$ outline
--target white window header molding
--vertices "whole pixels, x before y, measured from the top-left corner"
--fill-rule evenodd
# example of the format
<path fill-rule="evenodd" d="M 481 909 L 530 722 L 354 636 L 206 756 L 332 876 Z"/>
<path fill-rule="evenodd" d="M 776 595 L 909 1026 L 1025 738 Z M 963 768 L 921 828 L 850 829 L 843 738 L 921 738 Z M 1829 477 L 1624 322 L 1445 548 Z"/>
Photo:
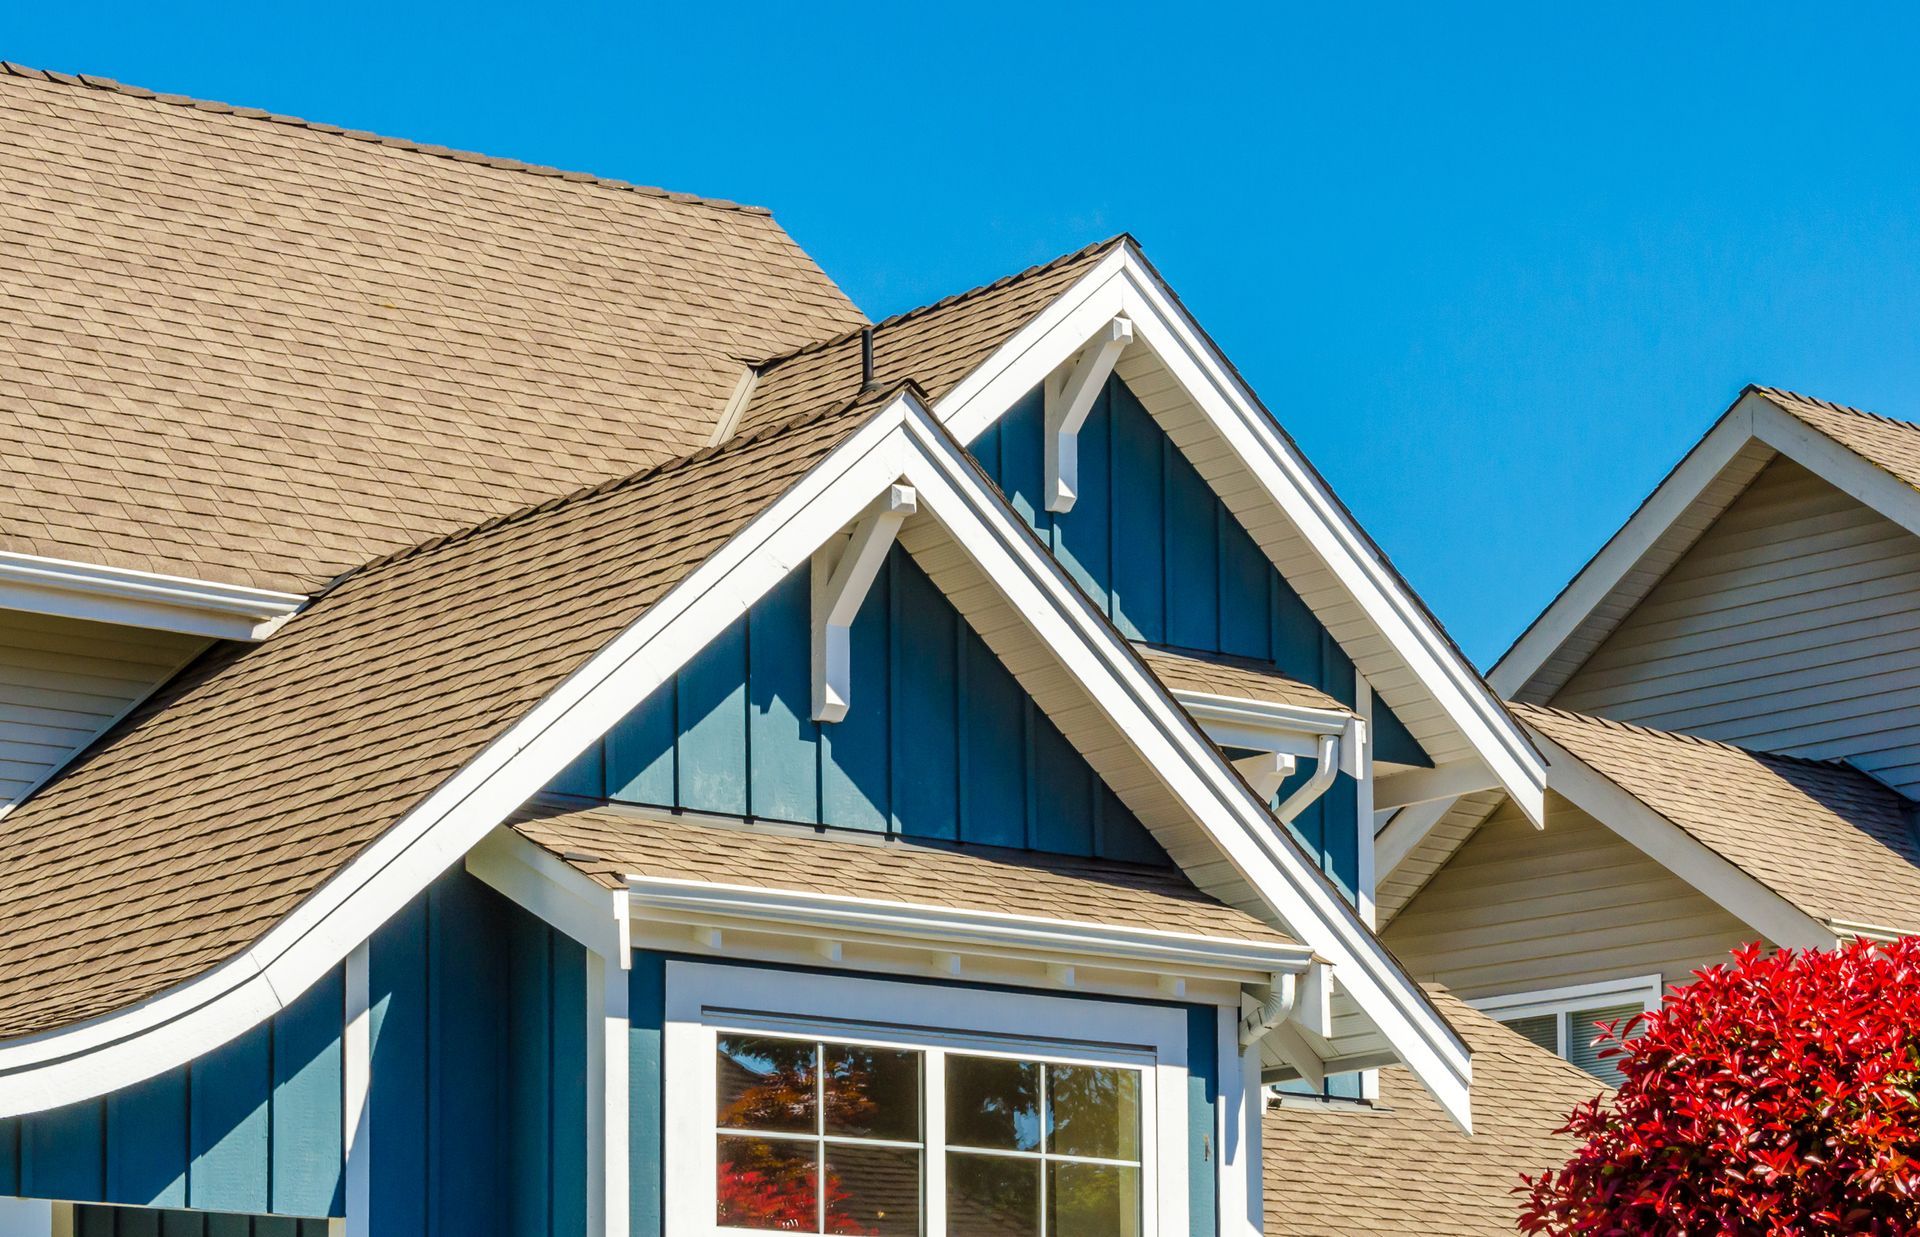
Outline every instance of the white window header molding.
<path fill-rule="evenodd" d="M 8 552 L 0 552 L 0 608 L 231 640 L 256 641 L 265 638 L 307 601 L 303 595 Z"/>
<path fill-rule="evenodd" d="M 1272 975 L 1305 973 L 1314 963 L 1313 950 L 1302 945 L 1208 937 L 1140 928 L 824 894 L 648 877 L 629 877 L 629 917 L 637 933 L 646 923 L 664 923 L 692 931 L 708 948 L 727 949 L 730 932 L 803 939 L 818 956 L 840 963 L 849 947 L 876 946 L 925 953 L 937 972 L 958 975 L 972 958 L 1031 963 L 1045 967 L 1053 986 L 1074 988 L 1076 967 L 1172 978 L 1214 979 L 1237 983 L 1266 982 Z"/>
<path fill-rule="evenodd" d="M 1648 975 L 1475 999 L 1468 1003 L 1480 1011 L 1503 1021 L 1602 1005 L 1639 1002 L 1644 1010 L 1654 1010 L 1662 1000 L 1663 982 L 1660 975 Z"/>

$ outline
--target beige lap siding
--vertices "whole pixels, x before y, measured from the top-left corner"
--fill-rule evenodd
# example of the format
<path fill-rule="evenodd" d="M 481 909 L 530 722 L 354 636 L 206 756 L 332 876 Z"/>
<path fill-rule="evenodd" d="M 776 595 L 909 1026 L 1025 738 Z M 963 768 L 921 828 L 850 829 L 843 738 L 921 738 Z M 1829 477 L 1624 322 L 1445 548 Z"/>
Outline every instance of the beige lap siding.
<path fill-rule="evenodd" d="M 1771 751 L 1823 759 L 1843 758 L 1911 795 L 1920 785 L 1920 571 L 1920 539 L 1794 463 L 1776 459 L 1765 470 L 1551 701 L 1564 708 Z"/>
<path fill-rule="evenodd" d="M 205 638 L 39 614 L 0 610 L 0 811 L 12 807 L 209 643 Z"/>
<path fill-rule="evenodd" d="M 1561 798 L 1549 796 L 1547 830 L 1535 830 L 1510 803 L 1502 805 L 1393 922 L 1382 937 L 1417 980 L 1440 983 L 1467 999 L 1656 974 L 1669 983 L 1686 982 L 1694 969 L 1723 960 L 1731 949 L 1758 934 L 1640 851 Z"/>

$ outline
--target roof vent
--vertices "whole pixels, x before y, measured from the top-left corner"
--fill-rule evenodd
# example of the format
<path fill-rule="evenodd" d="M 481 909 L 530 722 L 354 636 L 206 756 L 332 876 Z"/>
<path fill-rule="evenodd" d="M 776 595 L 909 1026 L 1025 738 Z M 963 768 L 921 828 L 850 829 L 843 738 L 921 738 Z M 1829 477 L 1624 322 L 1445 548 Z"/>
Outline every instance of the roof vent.
<path fill-rule="evenodd" d="M 862 393 L 873 390 L 877 384 L 875 376 L 873 329 L 870 325 L 861 330 L 861 355 Z"/>

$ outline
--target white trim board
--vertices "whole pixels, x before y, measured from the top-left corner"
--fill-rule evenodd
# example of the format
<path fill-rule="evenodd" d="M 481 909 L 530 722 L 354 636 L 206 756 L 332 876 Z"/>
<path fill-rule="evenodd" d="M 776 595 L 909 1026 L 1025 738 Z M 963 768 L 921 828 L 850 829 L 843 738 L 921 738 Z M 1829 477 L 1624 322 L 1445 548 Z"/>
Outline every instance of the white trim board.
<path fill-rule="evenodd" d="M 904 395 L 880 411 L 629 627 L 242 955 L 151 1000 L 89 1023 L 0 1047 L 0 1115 L 40 1110 L 111 1091 L 183 1063 L 230 1039 L 283 1007 L 486 836 L 631 708 L 887 488 L 901 479 L 915 486 L 929 513 L 976 563 L 1105 714 L 1289 932 L 1333 966 L 1341 989 L 1463 1127 L 1468 1123 L 1470 1063 L 1465 1046 L 1327 880 L 1271 818 L 1220 754 L 977 471 L 969 457 L 917 402 Z"/>
<path fill-rule="evenodd" d="M 1776 453 L 1791 460 L 1908 530 L 1920 535 L 1920 493 L 1787 412 L 1760 391 L 1748 389 L 1737 400 L 1515 642 L 1489 673 L 1489 682 L 1501 695 L 1538 702 L 1548 701 L 1578 667 L 1570 661 L 1584 662 Z"/>
<path fill-rule="evenodd" d="M 11 552 L 0 552 L 0 608 L 10 609 L 229 640 L 256 641 L 264 639 L 308 600 L 302 595 Z"/>
<path fill-rule="evenodd" d="M 1121 316 L 1133 323 L 1135 346 L 1148 348 L 1200 409 L 1278 509 L 1358 605 L 1393 660 L 1412 674 L 1528 815 L 1538 821 L 1543 810 L 1545 765 L 1519 726 L 1382 558 L 1342 505 L 1130 243 L 1123 243 L 1041 312 L 937 404 L 936 413 L 963 443 L 971 440 L 1072 356 L 1104 325 Z"/>

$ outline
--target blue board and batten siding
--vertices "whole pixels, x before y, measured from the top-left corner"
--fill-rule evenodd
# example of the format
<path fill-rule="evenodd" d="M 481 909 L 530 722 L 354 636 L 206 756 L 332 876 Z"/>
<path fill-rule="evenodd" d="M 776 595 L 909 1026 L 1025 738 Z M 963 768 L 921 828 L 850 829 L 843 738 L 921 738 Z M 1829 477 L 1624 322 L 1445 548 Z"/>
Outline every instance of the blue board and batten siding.
<path fill-rule="evenodd" d="M 972 444 L 971 450 L 1017 511 L 1085 591 L 1129 640 L 1262 660 L 1352 706 L 1356 699 L 1356 668 L 1235 517 L 1122 381 L 1111 377 L 1079 435 L 1079 490 L 1072 511 L 1055 514 L 1044 509 L 1043 400 L 1038 390 L 1021 400 Z M 1358 878 L 1357 790 L 1345 775 L 1290 826 L 1298 838 L 1351 898 Z M 1417 765 L 1432 763 L 1390 709 L 1374 701 L 1374 750 L 1378 760 Z M 1284 796 L 1311 774 L 1310 761 L 1280 793 Z"/>
<path fill-rule="evenodd" d="M 664 1237 L 664 1036 L 668 958 L 660 953 L 635 951 L 629 978 L 629 1174 L 630 1232 L 633 1237 Z M 1201 1237 L 1218 1232 L 1218 1149 L 1215 1144 L 1221 1091 L 1217 1033 L 1219 1010 L 1210 1006 L 1183 1006 L 1187 1016 L 1189 1195 L 1190 1235 Z M 1084 997 L 1089 1025 L 1098 1025 L 1102 1000 Z M 903 980 L 907 983 L 970 987 L 943 980 Z"/>
<path fill-rule="evenodd" d="M 572 1237 L 584 1231 L 586 1200 L 586 959 L 584 950 L 458 869 L 444 876 L 374 934 L 370 949 L 372 1203 L 374 1237 L 519 1237 L 530 1233 Z M 202 1218 L 154 1211 L 86 1210 L 84 1231 L 106 1233 L 299 1234 L 299 1226 L 262 1217 L 337 1217 L 344 1214 L 342 1029 L 345 1015 L 344 975 L 336 968 L 281 1014 L 186 1066 L 104 1098 L 0 1124 L 0 1195 L 230 1214 Z"/>
<path fill-rule="evenodd" d="M 280 1014 L 190 1064 L 102 1098 L 6 1122 L 0 1135 L 0 1195 L 323 1218 L 343 1214 L 341 1048 L 345 988 L 337 968 Z"/>
<path fill-rule="evenodd" d="M 554 791 L 646 805 L 1157 864 L 1169 862 L 1160 847 L 1044 714 L 911 557 L 896 546 L 861 607 L 851 632 L 851 705 L 844 721 L 824 726 L 811 721 L 810 641 L 811 567 L 803 564 L 709 644 L 667 684 L 620 722 L 551 786 Z"/>
<path fill-rule="evenodd" d="M 586 959 L 584 950 L 460 870 L 443 877 L 373 936 L 370 964 L 373 1065 L 371 1108 L 373 1237 L 483 1237 L 536 1234 L 570 1237 L 584 1231 L 586 1192 Z"/>

